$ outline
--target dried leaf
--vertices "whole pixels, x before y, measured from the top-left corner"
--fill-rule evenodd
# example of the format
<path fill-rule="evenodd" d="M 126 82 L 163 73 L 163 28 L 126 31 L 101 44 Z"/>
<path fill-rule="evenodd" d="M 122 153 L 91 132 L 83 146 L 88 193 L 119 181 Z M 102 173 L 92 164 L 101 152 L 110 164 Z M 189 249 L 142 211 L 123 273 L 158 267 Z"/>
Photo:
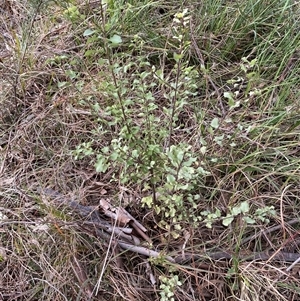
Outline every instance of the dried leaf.
<path fill-rule="evenodd" d="M 115 209 L 118 223 L 125 226 L 126 225 L 128 225 L 131 220 L 128 216 L 126 210 L 120 207 L 118 207 Z"/>
<path fill-rule="evenodd" d="M 110 210 L 112 206 L 111 205 L 109 202 L 104 199 L 100 199 L 99 204 L 99 205 L 104 211 L 109 210 Z"/>

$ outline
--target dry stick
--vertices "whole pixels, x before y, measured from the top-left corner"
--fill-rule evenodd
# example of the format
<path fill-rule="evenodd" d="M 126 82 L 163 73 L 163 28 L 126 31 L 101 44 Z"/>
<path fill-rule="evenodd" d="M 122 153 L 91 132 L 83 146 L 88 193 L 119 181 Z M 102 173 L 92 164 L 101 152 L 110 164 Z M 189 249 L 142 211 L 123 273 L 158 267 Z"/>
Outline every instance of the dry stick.
<path fill-rule="evenodd" d="M 262 252 L 254 253 L 249 256 L 244 256 L 242 255 L 238 256 L 239 260 L 266 260 L 270 261 L 272 259 L 289 262 L 293 262 L 291 268 L 300 261 L 299 257 L 300 254 L 283 252 L 280 249 L 279 251 L 270 253 L 271 252 Z M 111 235 L 103 231 L 105 228 L 101 231 L 99 228 L 95 227 L 97 236 L 104 239 L 109 242 L 109 248 L 113 242 L 117 243 L 122 248 L 143 255 L 156 258 L 160 256 L 161 252 L 154 251 L 144 247 L 130 244 L 119 240 L 115 240 L 115 232 Z M 172 263 L 182 264 L 186 262 L 191 262 L 191 261 L 204 259 L 217 260 L 226 259 L 230 260 L 235 256 L 227 252 L 221 251 L 216 252 L 197 254 L 185 253 L 185 258 L 178 256 L 175 259 L 170 256 L 165 256 L 166 260 Z M 99 217 L 94 210 L 94 207 L 81 205 L 74 201 L 69 201 L 64 199 L 63 203 L 75 209 L 83 216 L 89 216 L 92 222 L 96 220 L 99 221 Z M 278 225 L 263 232 L 265 233 L 269 233 L 281 228 L 283 225 Z M 99 286 L 104 272 L 104 267 L 97 283 L 97 291 L 99 290 Z M 62 195 L 53 191 L 45 193 L 57 197 Z M 286 222 L 289 224 L 299 223 L 299 218 Z M 242 244 L 254 238 L 252 237 L 244 240 Z M 107 252 L 104 262 L 107 262 L 109 252 Z M 116 229 L 116 220 L 113 229 Z M 259 234 L 254 237 L 255 239 Z M 97 227 L 97 224 L 93 225 Z"/>
<path fill-rule="evenodd" d="M 280 200 L 280 215 L 282 228 L 283 234 L 283 240 L 287 239 L 286 238 L 286 236 L 284 224 L 284 220 L 283 213 L 284 215 L 283 208 L 283 197 L 286 191 L 291 185 L 289 185 L 285 187 L 281 195 Z"/>
<path fill-rule="evenodd" d="M 151 250 L 147 248 L 139 246 L 135 246 L 119 241 L 118 240 L 118 244 L 124 249 L 129 250 L 136 253 L 150 257 L 158 258 L 161 254 L 159 252 Z M 170 256 L 165 256 L 165 257 L 169 262 L 174 263 L 176 262 L 175 259 Z"/>
<path fill-rule="evenodd" d="M 216 252 L 197 254 L 185 253 L 185 258 L 178 256 L 174 259 L 173 257 L 169 256 L 165 256 L 166 260 L 172 263 L 183 264 L 185 263 L 203 259 L 214 260 L 219 260 L 224 259 L 231 260 L 235 256 L 227 252 L 221 251 Z M 245 256 L 241 255 L 237 259 L 245 261 L 260 260 L 264 261 L 273 259 L 276 260 L 288 262 L 294 262 L 298 260 L 300 254 L 278 251 L 273 253 L 269 252 L 262 252 L 254 253 L 249 256 Z M 143 255 L 156 258 L 160 256 L 160 252 L 154 251 L 144 247 L 129 244 L 121 241 L 117 241 L 121 248 Z M 97 236 L 106 240 L 111 240 L 112 235 L 109 235 L 97 229 L 96 234 Z"/>
<path fill-rule="evenodd" d="M 87 276 L 85 269 L 83 268 L 81 263 L 80 263 L 76 257 L 76 255 L 73 255 L 72 258 L 71 262 L 72 262 L 71 266 L 75 275 L 77 279 L 79 284 L 81 285 L 81 289 L 85 292 L 88 298 L 92 298 L 92 288 Z"/>
<path fill-rule="evenodd" d="M 299 254 L 299 258 L 292 263 L 286 270 L 286 272 L 289 272 L 296 264 L 300 262 L 300 256 Z"/>
<path fill-rule="evenodd" d="M 111 233 L 113 228 L 112 227 L 110 224 L 108 225 L 105 224 L 105 225 L 99 222 L 89 221 L 83 221 L 83 225 L 84 224 L 92 226 L 96 226 L 101 228 L 105 230 L 110 233 Z M 133 230 L 132 228 L 128 228 L 116 227 L 114 230 L 115 233 L 120 234 L 118 233 L 122 232 L 129 235 L 132 234 Z"/>
<path fill-rule="evenodd" d="M 263 234 L 264 235 L 266 235 L 278 230 L 279 230 L 284 226 L 281 224 L 276 226 L 270 227 L 271 228 L 265 230 L 261 230 L 260 232 L 242 240 L 241 242 L 241 246 L 242 245 L 250 241 L 255 239 Z M 300 223 L 300 219 L 298 218 L 296 218 L 289 221 L 285 222 L 285 224 L 293 225 L 299 223 Z"/>
<path fill-rule="evenodd" d="M 239 255 L 237 259 L 245 261 L 260 260 L 264 261 L 267 260 L 269 261 L 273 259 L 276 260 L 288 262 L 292 262 L 296 264 L 300 254 L 294 253 L 283 252 L 281 250 L 274 252 L 262 252 L 254 253 L 248 256 Z M 174 263 L 183 264 L 187 262 L 204 259 L 213 260 L 219 260 L 224 259 L 231 260 L 235 256 L 227 252 L 221 251 L 207 253 L 199 254 L 195 254 L 185 253 L 185 258 L 181 256 L 177 256 L 175 259 L 169 255 L 165 257 L 169 262 Z M 154 251 L 147 248 L 135 245 L 130 244 L 116 239 L 116 243 L 122 248 L 143 255 L 156 258 L 160 256 L 160 252 Z M 104 239 L 110 243 L 112 242 L 112 237 L 115 235 L 110 235 L 96 228 L 96 235 L 99 237 Z M 275 228 L 280 230 L 281 225 L 270 228 L 268 232 L 272 232 Z M 299 222 L 299 219 L 295 219 L 289 222 L 289 224 Z"/>
<path fill-rule="evenodd" d="M 95 291 L 95 295 L 99 295 L 98 294 L 102 280 L 105 270 L 105 266 L 108 261 L 108 259 L 109 249 L 111 248 L 113 241 L 114 234 L 113 236 L 113 233 L 110 237 L 109 241 L 108 250 L 107 250 L 103 264 L 103 266 L 98 280 L 96 285 L 94 289 Z M 114 228 L 115 228 L 117 223 L 117 219 L 116 219 L 114 224 Z"/>
<path fill-rule="evenodd" d="M 258 261 L 256 260 L 265 261 L 269 261 L 272 259 L 280 261 L 289 262 L 294 262 L 299 259 L 300 254 L 295 253 L 291 253 L 279 251 L 275 252 L 261 252 L 250 254 L 249 256 L 239 255 L 236 256 L 224 251 L 217 251 L 215 252 L 199 254 L 191 254 L 185 253 L 185 259 L 181 256 L 175 257 L 175 262 L 179 264 L 183 264 L 189 262 L 206 259 L 209 260 L 220 260 L 224 259 L 231 260 L 236 257 L 241 261 Z"/>
<path fill-rule="evenodd" d="M 144 233 L 141 229 L 135 222 L 136 221 L 130 221 L 129 224 L 144 240 L 151 244 L 152 244 L 152 241 L 148 235 Z"/>
<path fill-rule="evenodd" d="M 140 223 L 129 213 L 126 211 L 126 213 L 130 219 L 134 221 L 135 225 L 139 228 L 140 228 L 141 231 L 146 232 L 147 232 L 147 229 Z"/>
<path fill-rule="evenodd" d="M 140 240 L 136 237 L 132 235 L 130 235 L 132 231 L 132 229 L 130 228 L 122 228 L 110 226 L 108 227 L 106 224 L 105 226 L 100 224 L 101 223 L 96 223 L 92 221 L 88 222 L 83 222 L 83 225 L 90 225 L 96 227 L 98 227 L 111 234 L 115 236 L 117 236 L 127 241 L 136 244 L 134 245 L 138 245 L 140 244 Z"/>

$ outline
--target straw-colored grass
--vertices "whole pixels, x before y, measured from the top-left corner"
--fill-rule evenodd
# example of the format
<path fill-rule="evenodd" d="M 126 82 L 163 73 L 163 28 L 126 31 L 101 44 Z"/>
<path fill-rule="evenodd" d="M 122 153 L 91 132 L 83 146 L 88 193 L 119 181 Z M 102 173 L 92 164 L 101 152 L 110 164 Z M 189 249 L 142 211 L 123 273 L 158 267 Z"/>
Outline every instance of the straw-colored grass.
<path fill-rule="evenodd" d="M 299 136 L 300 80 L 300 8 L 299 1 L 278 0 L 212 1 L 23 1 L 11 0 L 0 3 L 0 300 L 252 300 L 300 300 L 299 264 L 292 265 L 299 252 L 300 160 Z M 123 207 L 147 229 L 152 245 L 144 241 L 140 247 L 160 253 L 157 259 L 123 249 L 116 239 L 99 235 L 96 225 L 86 224 L 80 214 L 68 206 L 58 206 L 51 197 L 39 193 L 49 187 L 84 206 L 97 206 L 101 198 L 109 199 L 113 205 Z"/>

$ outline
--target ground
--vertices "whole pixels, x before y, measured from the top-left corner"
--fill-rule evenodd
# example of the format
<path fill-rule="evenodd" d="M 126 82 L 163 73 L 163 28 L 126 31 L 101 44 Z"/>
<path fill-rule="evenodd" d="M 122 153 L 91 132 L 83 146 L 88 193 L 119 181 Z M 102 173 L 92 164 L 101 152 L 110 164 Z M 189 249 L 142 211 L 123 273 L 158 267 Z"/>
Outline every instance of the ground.
<path fill-rule="evenodd" d="M 300 300 L 299 262 L 299 173 L 300 43 L 300 9 L 298 1 L 200 1 L 27 1 L 8 0 L 0 2 L 0 266 L 0 300 Z"/>

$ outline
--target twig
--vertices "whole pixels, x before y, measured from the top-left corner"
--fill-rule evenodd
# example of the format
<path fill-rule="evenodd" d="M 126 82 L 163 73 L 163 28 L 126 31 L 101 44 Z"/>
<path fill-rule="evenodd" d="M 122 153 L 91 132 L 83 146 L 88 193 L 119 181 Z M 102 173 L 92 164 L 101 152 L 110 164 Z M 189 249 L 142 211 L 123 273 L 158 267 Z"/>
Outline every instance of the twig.
<path fill-rule="evenodd" d="M 106 267 L 106 265 L 108 261 L 109 249 L 111 248 L 113 241 L 113 239 L 114 235 L 111 235 L 109 240 L 108 249 L 106 252 L 105 258 L 103 262 L 103 266 L 98 280 L 96 285 L 94 289 L 95 291 L 95 295 L 98 295 L 99 290 Z M 117 219 L 116 219 L 114 224 L 114 228 L 116 227 Z"/>
<path fill-rule="evenodd" d="M 76 277 L 81 286 L 81 287 L 85 292 L 88 298 L 91 298 L 93 294 L 92 292 L 92 288 L 87 276 L 86 272 L 76 257 L 76 255 L 73 255 L 72 258 L 72 264 L 71 266 Z"/>
<path fill-rule="evenodd" d="M 151 250 L 147 248 L 139 246 L 135 246 L 119 241 L 119 245 L 124 249 L 129 250 L 136 253 L 150 257 L 158 258 L 161 254 L 159 252 Z M 176 262 L 175 259 L 170 256 L 165 256 L 165 257 L 169 262 L 174 263 Z"/>
<path fill-rule="evenodd" d="M 283 225 L 282 224 L 275 226 L 268 228 L 270 229 L 262 230 L 258 233 L 246 238 L 241 241 L 241 245 L 242 245 L 252 240 L 253 240 L 262 235 L 266 235 L 271 233 L 273 232 L 281 229 Z M 299 223 L 300 223 L 300 219 L 298 218 L 296 218 L 289 221 L 285 222 L 285 224 L 293 225 Z"/>
<path fill-rule="evenodd" d="M 299 253 L 299 258 L 292 263 L 286 270 L 288 272 L 298 263 L 300 262 L 300 255 Z"/>
<path fill-rule="evenodd" d="M 95 230 L 95 235 L 103 239 L 108 242 L 108 250 L 113 244 L 118 245 L 125 250 L 129 250 L 136 253 L 150 257 L 158 258 L 161 254 L 161 253 L 136 244 L 135 236 L 126 234 L 125 233 L 121 234 L 122 229 L 115 226 L 119 218 L 117 212 L 113 227 L 106 221 L 101 219 L 98 213 L 93 206 L 84 206 L 79 204 L 75 201 L 68 201 L 60 194 L 52 190 L 47 190 L 46 194 L 56 198 L 56 201 L 59 197 L 61 203 L 68 205 L 79 212 L 83 216 L 89 216 L 89 222 L 84 222 L 83 225 L 93 225 Z M 283 252 L 280 248 L 277 252 L 263 252 L 253 253 L 247 256 L 240 254 L 235 255 L 221 250 L 221 251 L 200 254 L 184 253 L 184 256 L 177 256 L 175 259 L 169 255 L 165 256 L 165 259 L 172 263 L 182 264 L 193 261 L 206 259 L 211 260 L 221 260 L 223 259 L 230 260 L 236 257 L 240 260 L 244 261 L 259 260 L 265 261 L 278 260 L 288 262 L 292 262 L 291 268 L 300 261 L 300 254 Z M 262 234 L 267 234 L 282 228 L 285 225 L 282 224 L 272 227 L 249 238 L 244 239 L 241 244 L 244 244 Z M 103 267 L 95 289 L 97 293 L 104 273 L 105 267 Z M 142 232 L 143 227 L 136 224 L 135 219 L 131 219 L 131 226 L 135 225 L 135 230 L 139 229 Z M 299 219 L 297 218 L 286 222 L 286 224 L 292 224 L 299 223 Z M 120 238 L 127 239 L 134 243 L 134 245 L 121 240 Z M 109 251 L 108 253 L 107 251 L 104 262 L 107 263 Z"/>

